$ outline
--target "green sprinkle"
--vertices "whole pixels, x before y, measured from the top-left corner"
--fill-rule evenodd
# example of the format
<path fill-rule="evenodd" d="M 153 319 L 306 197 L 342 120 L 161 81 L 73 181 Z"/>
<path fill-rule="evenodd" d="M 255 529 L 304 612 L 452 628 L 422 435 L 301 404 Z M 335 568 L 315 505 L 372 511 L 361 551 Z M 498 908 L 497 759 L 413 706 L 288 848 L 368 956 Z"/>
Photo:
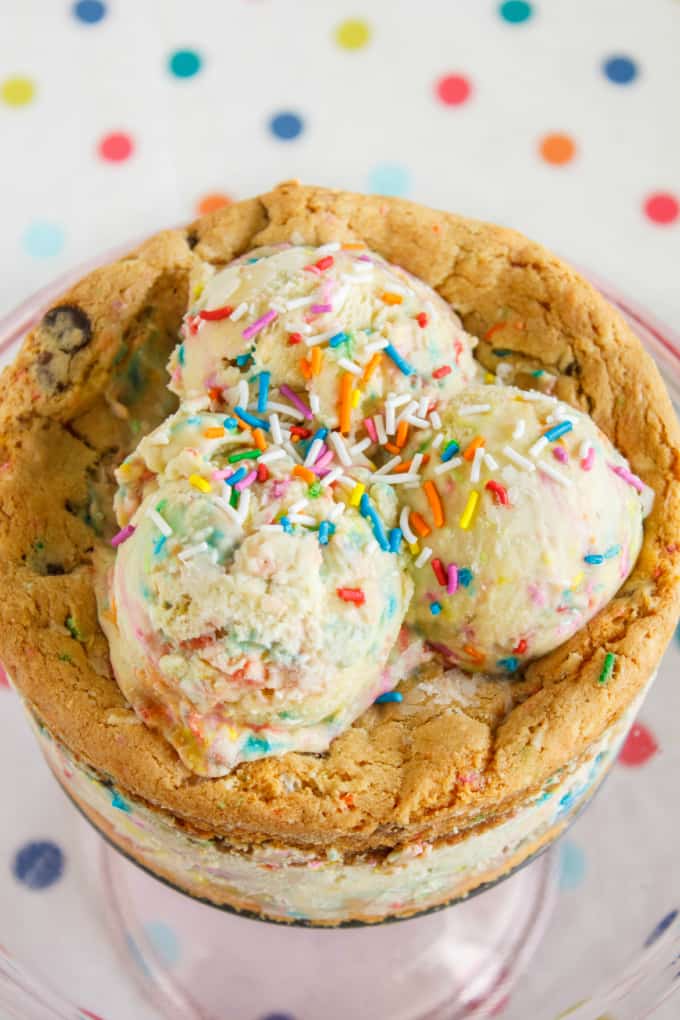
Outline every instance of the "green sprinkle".
<path fill-rule="evenodd" d="M 34 550 L 38 551 L 42 551 L 44 548 L 44 541 L 41 539 L 39 539 L 35 541 L 33 546 Z"/>
<path fill-rule="evenodd" d="M 232 486 L 231 490 L 229 503 L 232 508 L 237 508 L 238 504 L 239 494 Z"/>
<path fill-rule="evenodd" d="M 66 619 L 65 623 L 66 627 L 74 640 L 82 641 L 82 635 L 75 620 L 70 614 Z"/>
<path fill-rule="evenodd" d="M 261 451 L 257 449 L 248 450 L 233 454 L 228 457 L 228 463 L 235 463 L 244 460 L 255 459 L 261 456 Z"/>
<path fill-rule="evenodd" d="M 608 652 L 605 657 L 603 667 L 598 680 L 598 683 L 602 685 L 606 684 L 612 675 L 616 659 L 615 653 Z"/>
<path fill-rule="evenodd" d="M 60 653 L 58 656 L 59 661 L 70 663 L 73 661 L 70 655 L 66 653 Z"/>
<path fill-rule="evenodd" d="M 316 498 L 320 495 L 321 491 L 321 485 L 319 481 L 314 481 L 308 488 L 308 495 L 312 498 Z"/>
<path fill-rule="evenodd" d="M 167 505 L 167 500 L 168 499 L 164 498 L 157 504 L 155 508 L 158 513 L 162 513 Z"/>
<path fill-rule="evenodd" d="M 535 370 L 531 373 L 533 377 L 538 378 L 542 377 L 544 374 L 544 370 L 542 369 L 537 369 L 539 370 Z"/>

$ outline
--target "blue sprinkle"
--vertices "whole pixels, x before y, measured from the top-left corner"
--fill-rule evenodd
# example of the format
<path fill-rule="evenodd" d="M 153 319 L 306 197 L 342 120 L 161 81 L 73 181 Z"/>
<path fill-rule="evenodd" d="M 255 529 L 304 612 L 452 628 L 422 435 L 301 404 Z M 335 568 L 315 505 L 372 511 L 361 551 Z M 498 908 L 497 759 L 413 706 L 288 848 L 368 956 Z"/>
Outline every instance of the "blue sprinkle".
<path fill-rule="evenodd" d="M 258 393 L 257 410 L 261 413 L 265 412 L 267 406 L 270 382 L 271 375 L 269 371 L 262 371 L 259 376 L 259 386 Z"/>
<path fill-rule="evenodd" d="M 167 540 L 167 536 L 162 535 L 154 542 L 153 552 L 154 556 L 158 556 L 162 551 L 165 545 Z"/>
<path fill-rule="evenodd" d="M 322 427 L 316 431 L 312 437 L 312 441 L 318 439 L 325 440 L 329 432 L 328 428 Z"/>
<path fill-rule="evenodd" d="M 248 424 L 255 428 L 261 428 L 267 431 L 270 431 L 270 423 L 265 419 L 259 418 L 246 410 L 240 406 L 236 406 L 234 410 L 239 417 Z"/>
<path fill-rule="evenodd" d="M 601 554 L 589 554 L 584 557 L 584 562 L 594 565 L 598 565 L 604 562 L 604 556 Z"/>
<path fill-rule="evenodd" d="M 465 567 L 458 570 L 458 584 L 464 587 L 468 587 L 471 583 L 473 579 L 474 575 L 472 571 L 468 568 Z"/>
<path fill-rule="evenodd" d="M 401 692 L 397 691 L 390 691 L 381 695 L 375 700 L 374 704 L 397 703 L 401 703 L 403 700 L 403 696 Z"/>
<path fill-rule="evenodd" d="M 441 455 L 441 462 L 447 462 L 452 459 L 454 455 L 458 453 L 460 449 L 460 445 L 454 440 L 447 443 Z"/>
<path fill-rule="evenodd" d="M 260 261 L 260 257 L 253 257 L 246 260 L 247 264 L 253 264 L 259 261 Z"/>
<path fill-rule="evenodd" d="M 409 364 L 399 353 L 392 344 L 387 344 L 384 351 L 398 367 L 403 374 L 407 376 L 411 375 L 416 371 L 414 367 Z"/>
<path fill-rule="evenodd" d="M 510 672 L 515 672 L 519 666 L 519 658 L 512 656 L 510 657 L 502 658 L 497 661 L 498 666 Z"/>
<path fill-rule="evenodd" d="M 442 607 L 438 601 L 435 601 L 430 604 L 430 611 L 433 616 L 437 616 L 441 613 Z"/>
<path fill-rule="evenodd" d="M 270 750 L 270 744 L 265 738 L 257 737 L 250 735 L 247 740 L 245 746 L 246 753 L 255 754 L 260 754 L 265 753 Z"/>
<path fill-rule="evenodd" d="M 513 351 L 509 349 L 492 348 L 492 354 L 499 358 L 503 358 L 512 355 Z"/>
<path fill-rule="evenodd" d="M 605 559 L 610 559 L 618 555 L 621 551 L 621 545 L 616 544 L 610 547 L 605 551 L 604 556 Z"/>
<path fill-rule="evenodd" d="M 178 348 L 178 362 L 182 367 L 185 363 L 185 353 L 184 344 L 180 344 Z"/>
<path fill-rule="evenodd" d="M 547 431 L 544 435 L 545 438 L 552 442 L 558 439 L 572 430 L 574 425 L 569 421 L 564 421 L 555 425 Z"/>
<path fill-rule="evenodd" d="M 202 422 L 202 417 L 194 415 L 186 419 L 185 424 L 188 425 L 200 425 Z"/>
<path fill-rule="evenodd" d="M 131 807 L 117 791 L 113 791 L 112 796 L 111 803 L 113 807 L 125 813 L 131 813 Z"/>
<path fill-rule="evenodd" d="M 341 344 L 349 340 L 349 335 L 344 331 L 336 334 L 330 338 L 329 343 L 329 347 L 334 348 L 338 347 Z"/>
<path fill-rule="evenodd" d="M 287 516 L 284 516 L 279 519 L 279 522 L 283 528 L 286 533 L 290 534 L 293 530 L 292 526 Z"/>
<path fill-rule="evenodd" d="M 244 467 L 240 467 L 231 475 L 224 480 L 227 485 L 233 486 L 246 476 L 248 470 Z"/>
<path fill-rule="evenodd" d="M 379 517 L 375 509 L 370 502 L 369 497 L 364 493 L 361 498 L 360 505 L 360 513 L 371 522 L 373 529 L 374 536 L 380 547 L 384 551 L 389 551 L 389 546 L 382 522 Z"/>
<path fill-rule="evenodd" d="M 400 528 L 396 527 L 389 531 L 388 539 L 390 552 L 395 553 L 399 553 L 402 541 L 402 532 Z"/>
<path fill-rule="evenodd" d="M 249 353 L 243 354 L 236 357 L 236 364 L 240 367 L 244 367 L 248 365 L 252 359 L 252 355 Z"/>
<path fill-rule="evenodd" d="M 532 376 L 536 378 L 540 378 L 544 374 L 544 370 L 543 369 L 540 369 L 532 371 Z"/>
<path fill-rule="evenodd" d="M 234 429 L 238 427 L 238 420 L 232 417 L 228 417 L 223 420 L 223 426 L 229 429 Z"/>
<path fill-rule="evenodd" d="M 662 936 L 674 922 L 678 916 L 678 910 L 674 909 L 661 919 L 645 941 L 644 947 L 648 948 Z"/>
<path fill-rule="evenodd" d="M 324 520 L 320 522 L 318 534 L 319 543 L 324 546 L 328 544 L 330 537 L 335 533 L 335 525 L 331 522 L 327 520 Z"/>

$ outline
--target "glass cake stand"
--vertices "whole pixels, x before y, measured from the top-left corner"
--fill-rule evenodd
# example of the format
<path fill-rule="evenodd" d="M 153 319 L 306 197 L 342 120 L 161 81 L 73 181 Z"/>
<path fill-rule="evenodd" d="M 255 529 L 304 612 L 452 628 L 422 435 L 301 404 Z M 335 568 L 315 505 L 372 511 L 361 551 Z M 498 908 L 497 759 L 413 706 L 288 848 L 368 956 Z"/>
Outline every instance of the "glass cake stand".
<path fill-rule="evenodd" d="M 456 906 L 398 923 L 334 930 L 282 926 L 250 920 L 193 900 L 152 877 L 109 846 L 58 791 L 38 753 L 16 697 L 0 690 L 0 788 L 7 818 L 20 820 L 32 804 L 50 805 L 33 813 L 70 847 L 69 884 L 47 910 L 18 894 L 11 875 L 0 871 L 0 1019 L 31 1020 L 159 1020 L 451 1020 L 498 1016 L 508 1020 L 637 1020 L 648 1016 L 668 1020 L 679 1015 L 680 939 L 680 876 L 676 863 L 680 834 L 675 807 L 680 748 L 674 720 L 680 717 L 680 644 L 674 643 L 620 757 L 599 795 L 560 843 L 505 880 Z M 677 406 L 680 402 L 680 339 L 599 280 L 593 281 L 626 316 L 657 361 Z M 0 364 L 6 364 L 47 305 L 83 273 L 119 254 L 111 252 L 34 295 L 0 324 Z M 11 826 L 0 832 L 0 863 L 17 842 Z"/>

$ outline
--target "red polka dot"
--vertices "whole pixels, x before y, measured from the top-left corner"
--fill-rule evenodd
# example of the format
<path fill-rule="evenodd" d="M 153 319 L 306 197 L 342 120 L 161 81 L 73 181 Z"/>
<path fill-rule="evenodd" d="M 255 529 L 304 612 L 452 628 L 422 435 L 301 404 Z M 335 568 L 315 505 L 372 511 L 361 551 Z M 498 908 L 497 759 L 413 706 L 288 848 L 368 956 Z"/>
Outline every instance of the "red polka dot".
<path fill-rule="evenodd" d="M 632 767 L 643 765 L 655 755 L 659 749 L 657 741 L 649 729 L 643 723 L 636 723 L 632 728 L 620 752 L 619 759 L 622 764 Z"/>
<path fill-rule="evenodd" d="M 676 221 L 680 213 L 680 204 L 678 200 L 674 195 L 664 192 L 657 192 L 648 196 L 644 203 L 644 210 L 645 214 L 652 222 L 662 225 L 670 224 Z"/>
<path fill-rule="evenodd" d="M 438 79 L 435 87 L 436 93 L 440 101 L 446 105 L 460 105 L 467 101 L 471 94 L 472 90 L 472 86 L 468 79 L 463 76 L 456 74 L 449 74 Z"/>
<path fill-rule="evenodd" d="M 110 162 L 121 162 L 127 159 L 131 156 L 134 147 L 132 139 L 129 135 L 121 132 L 113 132 L 103 137 L 98 144 L 98 152 L 101 158 Z"/>
<path fill-rule="evenodd" d="M 220 192 L 212 192 L 202 196 L 196 204 L 196 211 L 199 216 L 206 215 L 232 203 L 233 199 L 227 194 Z"/>
<path fill-rule="evenodd" d="M 0 689 L 9 689 L 9 683 L 6 672 L 0 663 Z"/>

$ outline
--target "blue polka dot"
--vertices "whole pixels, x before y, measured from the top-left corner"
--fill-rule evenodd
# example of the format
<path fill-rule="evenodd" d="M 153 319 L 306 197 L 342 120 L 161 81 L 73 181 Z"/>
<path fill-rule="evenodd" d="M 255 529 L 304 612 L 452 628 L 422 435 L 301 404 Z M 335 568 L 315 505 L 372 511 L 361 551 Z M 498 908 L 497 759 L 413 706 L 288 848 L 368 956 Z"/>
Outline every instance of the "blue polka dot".
<path fill-rule="evenodd" d="M 533 11 L 530 3 L 520 0 L 507 0 L 499 5 L 499 13 L 502 18 L 509 23 L 514 24 L 518 24 L 527 21 L 532 15 Z"/>
<path fill-rule="evenodd" d="M 64 231 L 59 225 L 46 221 L 36 221 L 27 228 L 23 237 L 23 244 L 26 251 L 30 256 L 37 258 L 48 258 L 57 255 L 63 248 L 65 241 Z"/>
<path fill-rule="evenodd" d="M 559 881 L 561 890 L 572 890 L 579 886 L 583 880 L 585 873 L 585 856 L 583 850 L 573 842 L 569 840 L 562 842 L 560 857 L 560 876 Z"/>
<path fill-rule="evenodd" d="M 606 77 L 613 83 L 621 85 L 626 85 L 631 83 L 637 76 L 639 72 L 636 64 L 631 58 L 624 56 L 613 56 L 604 61 L 602 69 Z"/>
<path fill-rule="evenodd" d="M 76 18 L 82 22 L 88 24 L 95 24 L 102 20 L 107 14 L 106 5 L 100 0 L 79 0 L 73 7 L 73 13 Z"/>
<path fill-rule="evenodd" d="M 260 1020 L 296 1020 L 291 1014 L 277 1013 L 268 1014 L 260 1018 Z"/>
<path fill-rule="evenodd" d="M 15 856 L 12 870 L 16 879 L 28 888 L 34 890 L 40 890 L 50 887 L 61 878 L 64 868 L 64 857 L 60 848 L 54 843 L 47 841 L 30 842 L 21 847 Z"/>
<path fill-rule="evenodd" d="M 667 930 L 671 926 L 678 916 L 678 910 L 674 909 L 661 919 L 649 935 L 645 941 L 644 947 L 648 948 L 656 942 Z"/>
<path fill-rule="evenodd" d="M 374 167 L 369 175 L 369 190 L 374 193 L 389 196 L 403 196 L 408 193 L 410 186 L 410 173 L 402 164 L 384 163 Z"/>
<path fill-rule="evenodd" d="M 282 140 L 291 140 L 297 137 L 302 133 L 304 126 L 302 118 L 293 112 L 285 111 L 276 114 L 269 120 L 269 126 L 272 133 L 278 138 Z"/>
<path fill-rule="evenodd" d="M 172 968 L 180 961 L 181 953 L 179 939 L 175 933 L 165 922 L 159 921 L 146 922 L 144 928 L 147 936 L 153 947 L 165 965 Z"/>
<path fill-rule="evenodd" d="M 169 59 L 168 66 L 171 73 L 178 78 L 189 78 L 194 76 L 200 71 L 202 64 L 202 60 L 199 54 L 194 51 L 188 50 L 178 50 L 171 55 Z"/>

